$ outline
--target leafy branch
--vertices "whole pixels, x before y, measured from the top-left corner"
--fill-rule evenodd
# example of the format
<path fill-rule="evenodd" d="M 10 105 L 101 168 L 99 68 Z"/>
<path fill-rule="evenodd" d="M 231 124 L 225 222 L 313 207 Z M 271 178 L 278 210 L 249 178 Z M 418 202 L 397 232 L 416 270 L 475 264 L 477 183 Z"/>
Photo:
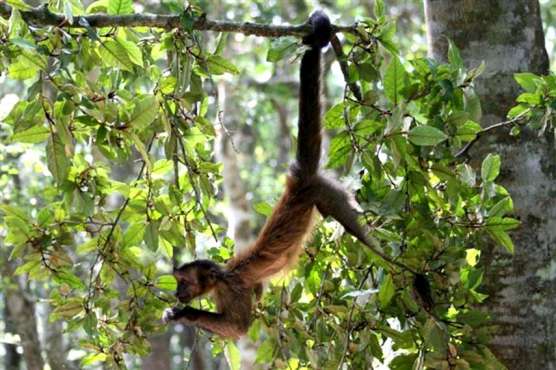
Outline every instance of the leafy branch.
<path fill-rule="evenodd" d="M 465 155 L 469 150 L 484 134 L 496 129 L 503 127 L 511 126 L 517 123 L 523 119 L 530 111 L 530 109 L 528 109 L 513 118 L 509 120 L 500 122 L 489 126 L 484 128 L 476 134 L 475 138 L 467 143 L 460 151 L 455 154 L 454 158 L 459 158 Z"/>
<path fill-rule="evenodd" d="M 185 28 L 181 20 L 181 14 L 129 14 L 121 15 L 93 14 L 81 16 L 75 16 L 71 19 L 61 14 L 51 12 L 46 4 L 38 7 L 21 10 L 22 18 L 28 23 L 38 26 L 54 26 L 64 28 L 89 28 L 112 27 L 150 27 L 166 29 Z M 311 32 L 311 27 L 305 23 L 298 25 L 271 25 L 249 22 L 214 21 L 207 19 L 205 15 L 201 15 L 193 20 L 191 29 L 202 31 L 231 32 L 267 37 L 275 37 L 292 36 L 301 37 Z M 358 34 L 356 25 L 345 26 L 341 25 L 333 25 L 334 32 Z M 0 17 L 9 18 L 13 8 L 5 3 L 0 3 Z"/>

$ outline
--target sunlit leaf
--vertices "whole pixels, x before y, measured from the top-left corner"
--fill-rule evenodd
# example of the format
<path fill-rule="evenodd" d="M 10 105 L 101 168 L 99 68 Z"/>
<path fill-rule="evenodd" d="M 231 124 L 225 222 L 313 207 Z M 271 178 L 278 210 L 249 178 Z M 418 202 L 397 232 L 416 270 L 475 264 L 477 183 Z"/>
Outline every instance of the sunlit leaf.
<path fill-rule="evenodd" d="M 409 131 L 408 136 L 409 139 L 413 144 L 421 146 L 430 146 L 438 144 L 446 140 L 448 137 L 444 132 L 434 127 L 430 126 L 416 126 Z"/>

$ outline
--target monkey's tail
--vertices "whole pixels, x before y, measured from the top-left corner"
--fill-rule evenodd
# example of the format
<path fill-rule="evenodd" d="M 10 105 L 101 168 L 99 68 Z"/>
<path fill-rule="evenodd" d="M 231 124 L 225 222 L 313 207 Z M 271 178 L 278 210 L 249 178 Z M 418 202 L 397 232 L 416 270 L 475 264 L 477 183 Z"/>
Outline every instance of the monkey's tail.
<path fill-rule="evenodd" d="M 303 38 L 303 43 L 312 47 L 304 53 L 301 61 L 300 74 L 299 108 L 298 131 L 298 137 L 296 161 L 292 169 L 294 176 L 301 179 L 311 177 L 317 173 L 319 166 L 322 139 L 321 130 L 321 120 L 322 108 L 320 99 L 321 91 L 321 53 L 320 49 L 328 44 L 333 34 L 332 26 L 327 15 L 321 11 L 315 11 L 309 19 L 308 23 L 314 31 Z"/>

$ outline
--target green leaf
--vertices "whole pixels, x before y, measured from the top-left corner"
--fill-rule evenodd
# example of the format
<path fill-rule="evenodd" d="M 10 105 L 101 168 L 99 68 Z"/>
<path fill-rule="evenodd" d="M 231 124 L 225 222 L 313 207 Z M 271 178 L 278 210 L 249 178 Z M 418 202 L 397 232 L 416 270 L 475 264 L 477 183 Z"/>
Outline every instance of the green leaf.
<path fill-rule="evenodd" d="M 421 146 L 429 146 L 438 144 L 446 140 L 448 137 L 444 132 L 434 127 L 430 126 L 417 126 L 410 130 L 408 134 L 408 138 L 413 144 Z"/>
<path fill-rule="evenodd" d="M 222 74 L 227 72 L 233 74 L 239 74 L 240 71 L 227 59 L 221 56 L 217 55 L 210 55 L 207 59 L 207 63 L 208 69 L 211 74 L 218 75 Z"/>
<path fill-rule="evenodd" d="M 271 215 L 273 209 L 271 205 L 266 202 L 259 202 L 254 205 L 253 208 L 256 212 L 267 217 Z"/>
<path fill-rule="evenodd" d="M 119 36 L 116 40 L 126 52 L 128 57 L 131 62 L 141 67 L 143 66 L 143 62 L 142 53 L 141 49 L 138 47 L 136 43 L 129 41 L 124 38 Z"/>
<path fill-rule="evenodd" d="M 421 331 L 426 344 L 438 351 L 442 351 L 446 349 L 449 341 L 448 331 L 444 325 L 438 322 L 434 318 L 430 317 L 427 321 Z"/>
<path fill-rule="evenodd" d="M 21 221 L 25 223 L 28 223 L 30 217 L 27 214 L 23 209 L 17 208 L 14 206 L 7 205 L 5 204 L 0 204 L 0 210 L 7 216 L 11 216 L 17 218 Z"/>
<path fill-rule="evenodd" d="M 177 282 L 174 276 L 172 275 L 163 275 L 158 277 L 155 286 L 160 289 L 171 291 L 175 291 L 177 288 Z"/>
<path fill-rule="evenodd" d="M 30 143 L 38 143 L 44 141 L 48 139 L 50 133 L 49 129 L 41 125 L 42 126 L 34 126 L 26 130 L 14 133 L 10 139 L 11 142 Z"/>
<path fill-rule="evenodd" d="M 153 167 L 151 173 L 152 179 L 160 179 L 164 178 L 164 176 L 172 170 L 174 165 L 172 161 L 167 159 L 160 159 L 153 164 Z"/>
<path fill-rule="evenodd" d="M 14 270 L 14 275 L 18 276 L 19 275 L 26 273 L 28 273 L 34 270 L 40 269 L 41 264 L 41 260 L 34 260 L 27 262 L 17 267 L 15 271 Z"/>
<path fill-rule="evenodd" d="M 474 140 L 477 134 L 477 133 L 481 131 L 481 126 L 477 123 L 473 121 L 468 121 L 463 124 L 463 125 L 458 127 L 457 130 L 456 136 L 460 138 L 460 140 L 464 141 L 465 142 Z"/>
<path fill-rule="evenodd" d="M 122 238 L 121 244 L 121 248 L 126 249 L 133 246 L 137 246 L 143 240 L 146 227 L 143 222 L 137 222 L 130 225 L 126 230 Z"/>
<path fill-rule="evenodd" d="M 481 167 L 481 177 L 485 183 L 486 182 L 494 181 L 499 174 L 500 170 L 501 160 L 499 155 L 488 154 L 486 158 L 483 161 Z"/>
<path fill-rule="evenodd" d="M 15 8 L 23 11 L 27 11 L 32 9 L 32 7 L 24 2 L 23 0 L 6 0 L 7 4 Z"/>
<path fill-rule="evenodd" d="M 504 197 L 503 199 L 498 202 L 490 209 L 489 208 L 488 215 L 490 217 L 500 217 L 507 213 L 512 211 L 513 209 L 513 202 L 511 198 L 509 197 Z"/>
<path fill-rule="evenodd" d="M 395 294 L 395 287 L 391 275 L 388 274 L 383 281 L 380 287 L 378 294 L 378 298 L 380 303 L 383 308 L 387 307 Z"/>
<path fill-rule="evenodd" d="M 85 288 L 85 284 L 81 281 L 82 280 L 70 271 L 66 270 L 61 270 L 54 274 L 53 278 L 58 284 L 64 283 L 68 284 L 71 288 L 84 290 Z"/>
<path fill-rule="evenodd" d="M 327 167 L 332 168 L 337 168 L 343 165 L 348 159 L 352 151 L 352 147 L 349 135 L 347 132 L 342 132 L 333 137 L 330 143 L 329 153 Z"/>
<path fill-rule="evenodd" d="M 38 76 L 38 72 L 46 67 L 46 64 L 43 57 L 35 53 L 28 52 L 24 52 L 16 58 L 15 62 L 11 63 L 8 68 L 8 75 L 11 79 L 20 80 L 24 80 L 36 77 Z"/>
<path fill-rule="evenodd" d="M 343 102 L 335 105 L 326 112 L 324 116 L 324 124 L 327 129 L 333 129 L 342 128 L 344 125 L 344 112 L 345 106 Z"/>
<path fill-rule="evenodd" d="M 539 93 L 529 93 L 527 92 L 520 95 L 516 98 L 516 102 L 529 104 L 530 105 L 541 105 L 542 101 L 542 95 Z"/>
<path fill-rule="evenodd" d="M 395 107 L 400 102 L 402 89 L 404 88 L 407 77 L 407 73 L 405 69 L 400 61 L 398 57 L 393 56 L 392 60 L 386 69 L 383 82 L 384 86 L 384 91 L 386 96 Z"/>
<path fill-rule="evenodd" d="M 534 74 L 529 72 L 524 72 L 526 73 L 518 73 L 514 74 L 514 78 L 516 81 L 525 91 L 530 92 L 535 92 L 537 89 L 537 87 L 542 81 L 540 77 Z"/>
<path fill-rule="evenodd" d="M 520 226 L 520 221 L 513 218 L 507 217 L 501 218 L 503 217 L 490 217 L 487 221 L 485 226 L 490 230 L 501 230 L 506 231 L 515 229 Z"/>
<path fill-rule="evenodd" d="M 277 350 L 275 341 L 273 337 L 268 337 L 257 349 L 256 354 L 256 358 L 255 362 L 259 364 L 267 364 L 271 363 Z"/>
<path fill-rule="evenodd" d="M 69 170 L 71 164 L 70 159 L 70 153 L 66 153 L 65 148 L 60 138 L 56 133 L 52 133 L 48 139 L 46 148 L 46 152 L 48 168 L 53 176 L 55 181 L 60 185 L 66 180 Z"/>
<path fill-rule="evenodd" d="M 497 242 L 503 246 L 509 252 L 513 254 L 514 252 L 514 246 L 513 242 L 507 232 L 499 229 L 488 229 L 488 232 L 491 237 Z"/>
<path fill-rule="evenodd" d="M 449 44 L 448 53 L 448 59 L 451 65 L 459 69 L 461 69 L 464 67 L 462 58 L 459 50 L 452 40 L 448 40 Z"/>
<path fill-rule="evenodd" d="M 374 3 L 373 12 L 376 18 L 377 18 L 381 17 L 385 15 L 385 10 L 384 1 L 382 0 L 375 0 Z"/>
<path fill-rule="evenodd" d="M 280 60 L 289 55 L 293 54 L 297 49 L 297 39 L 293 37 L 280 37 L 272 40 L 267 54 L 267 62 L 276 62 Z"/>
<path fill-rule="evenodd" d="M 108 3 L 108 14 L 112 15 L 127 14 L 133 13 L 132 2 L 132 0 L 109 0 Z"/>
<path fill-rule="evenodd" d="M 84 311 L 84 307 L 83 304 L 79 298 L 73 298 L 66 303 L 62 305 L 57 307 L 53 310 L 52 314 L 58 316 L 68 319 L 72 319 L 76 315 Z"/>
<path fill-rule="evenodd" d="M 91 365 L 98 362 L 103 362 L 107 360 L 108 355 L 104 353 L 93 353 L 83 357 L 83 358 L 80 363 L 82 367 L 86 366 Z"/>
<path fill-rule="evenodd" d="M 144 95 L 137 100 L 129 121 L 129 126 L 135 130 L 140 131 L 144 129 L 148 126 L 154 121 L 158 114 L 159 107 L 155 96 L 151 95 Z"/>
<path fill-rule="evenodd" d="M 239 349 L 237 347 L 233 341 L 226 341 L 225 352 L 225 357 L 230 370 L 240 370 L 241 366 L 241 357 Z"/>
<path fill-rule="evenodd" d="M 145 242 L 149 248 L 150 250 L 155 251 L 158 249 L 159 239 L 159 224 L 160 223 L 151 221 L 147 226 L 145 231 L 144 238 Z"/>
<path fill-rule="evenodd" d="M 131 60 L 127 49 L 121 44 L 115 40 L 111 39 L 102 42 L 99 51 L 100 56 L 103 63 L 108 66 L 119 68 L 123 69 L 127 71 L 133 71 L 134 64 Z"/>

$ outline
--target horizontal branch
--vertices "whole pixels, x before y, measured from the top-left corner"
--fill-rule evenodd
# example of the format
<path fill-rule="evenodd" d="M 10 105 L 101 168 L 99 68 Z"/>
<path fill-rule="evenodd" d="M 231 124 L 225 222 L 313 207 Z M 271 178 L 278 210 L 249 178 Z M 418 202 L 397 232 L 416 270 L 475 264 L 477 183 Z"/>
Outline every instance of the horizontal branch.
<path fill-rule="evenodd" d="M 71 22 L 64 15 L 51 12 L 46 5 L 21 12 L 23 19 L 28 23 L 37 26 L 54 26 L 63 28 L 138 27 L 150 27 L 166 29 L 182 28 L 179 15 L 132 14 L 126 15 L 93 14 L 84 16 L 75 16 Z M 194 21 L 192 29 L 197 30 L 223 32 L 232 32 L 258 36 L 269 37 L 295 36 L 300 37 L 309 33 L 312 29 L 307 24 L 295 25 L 271 25 L 247 22 L 212 21 L 203 16 Z M 343 26 L 333 25 L 334 32 L 339 32 L 357 34 L 356 26 Z M 12 7 L 1 1 L 0 6 L 0 16 L 7 18 L 11 15 Z"/>

